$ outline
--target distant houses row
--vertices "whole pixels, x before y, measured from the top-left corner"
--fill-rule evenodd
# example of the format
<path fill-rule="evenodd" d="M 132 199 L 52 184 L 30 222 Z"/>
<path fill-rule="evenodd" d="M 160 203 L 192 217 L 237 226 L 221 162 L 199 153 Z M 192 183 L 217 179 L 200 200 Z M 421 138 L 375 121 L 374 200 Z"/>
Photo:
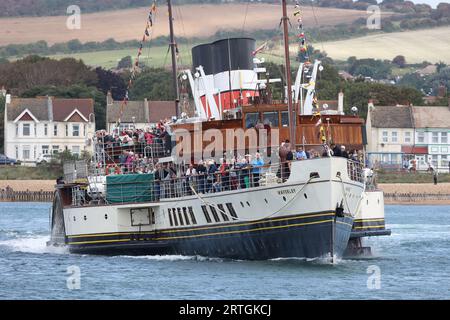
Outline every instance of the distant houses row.
<path fill-rule="evenodd" d="M 76 155 L 81 155 L 83 151 L 93 152 L 92 140 L 96 131 L 96 126 L 94 110 L 94 101 L 90 99 L 65 99 L 49 97 L 25 98 L 19 98 L 7 96 L 4 117 L 4 152 L 7 157 L 18 160 L 25 164 L 34 164 L 51 159 L 51 155 L 60 153 L 66 150 Z M 121 129 L 134 127 L 143 129 L 175 114 L 175 103 L 166 101 L 150 102 L 146 101 L 131 101 L 127 104 L 126 109 L 122 116 Z M 113 130 L 121 113 L 122 101 L 113 101 L 111 95 L 107 96 L 107 130 Z"/>
<path fill-rule="evenodd" d="M 389 169 L 427 170 L 430 165 L 443 171 L 449 171 L 450 149 L 450 100 L 448 107 L 414 106 L 376 106 L 369 101 L 366 129 L 367 144 L 366 150 L 370 166 Z M 46 156 L 67 150 L 80 156 L 83 151 L 93 152 L 93 146 L 91 142 L 96 132 L 94 109 L 94 101 L 90 99 L 64 99 L 49 97 L 41 97 L 28 99 L 7 97 L 5 109 L 4 143 L 5 155 L 25 163 L 33 164 L 40 161 Z M 110 93 L 107 97 L 107 130 L 111 132 L 116 128 L 117 120 L 121 118 L 120 129 L 143 128 L 156 124 L 162 119 L 171 118 L 175 113 L 175 103 L 170 101 L 128 101 L 125 112 L 122 112 L 122 102 L 113 100 Z M 323 101 L 324 111 L 336 109 L 337 113 L 343 113 L 343 96 L 341 92 L 337 101 Z"/>

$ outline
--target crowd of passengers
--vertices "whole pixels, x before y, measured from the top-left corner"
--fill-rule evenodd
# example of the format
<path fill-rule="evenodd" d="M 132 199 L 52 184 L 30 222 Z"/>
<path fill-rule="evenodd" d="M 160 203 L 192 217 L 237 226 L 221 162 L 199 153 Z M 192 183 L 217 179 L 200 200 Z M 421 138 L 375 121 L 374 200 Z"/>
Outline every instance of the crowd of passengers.
<path fill-rule="evenodd" d="M 116 129 L 113 133 L 109 133 L 105 130 L 97 131 L 96 135 L 97 145 L 111 156 L 115 156 L 114 149 L 118 149 L 124 147 L 123 149 L 130 149 L 143 154 L 146 146 L 151 146 L 157 151 L 158 155 L 162 155 L 160 151 L 167 153 L 170 152 L 171 140 L 170 128 L 168 125 L 169 121 L 167 120 L 161 121 L 154 126 L 143 129 L 124 129 L 120 131 Z"/>
<path fill-rule="evenodd" d="M 171 163 L 155 163 L 156 160 L 134 152 L 124 150 L 120 157 L 120 163 L 107 165 L 105 175 L 126 174 L 154 174 L 156 199 L 174 196 L 189 195 L 196 193 L 209 193 L 250 188 L 260 186 L 260 181 L 264 168 L 270 165 L 270 161 L 265 161 L 260 153 L 229 159 L 222 158 L 218 162 L 212 159 L 198 162 L 196 165 L 192 164 L 182 166 Z M 291 148 L 291 143 L 287 140 L 280 145 L 279 152 L 280 164 L 275 175 L 284 182 L 290 177 L 290 162 L 296 160 L 304 160 L 332 156 L 347 158 L 362 163 L 363 155 L 361 151 L 355 150 L 347 153 L 346 146 L 332 145 L 321 153 L 315 149 L 305 150 L 301 147 L 296 149 Z"/>

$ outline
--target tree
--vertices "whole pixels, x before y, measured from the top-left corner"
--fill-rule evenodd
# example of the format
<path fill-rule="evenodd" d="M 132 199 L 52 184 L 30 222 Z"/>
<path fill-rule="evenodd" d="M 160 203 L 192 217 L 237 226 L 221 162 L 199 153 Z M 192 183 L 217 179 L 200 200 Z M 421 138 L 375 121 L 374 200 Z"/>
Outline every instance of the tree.
<path fill-rule="evenodd" d="M 132 58 L 131 56 L 127 56 L 123 58 L 119 61 L 117 68 L 120 69 L 131 69 L 132 67 L 133 61 L 132 63 Z"/>
<path fill-rule="evenodd" d="M 403 55 L 399 55 L 395 57 L 392 61 L 392 63 L 396 65 L 401 68 L 404 68 L 406 64 L 406 60 L 404 56 Z"/>
<path fill-rule="evenodd" d="M 125 96 L 126 89 L 126 85 L 124 79 L 120 76 L 108 70 L 99 67 L 95 69 L 98 80 L 97 87 L 102 93 L 106 95 L 110 90 L 114 100 L 122 100 Z"/>
<path fill-rule="evenodd" d="M 175 96 L 173 89 L 172 80 L 172 76 L 170 72 L 163 69 L 147 69 L 139 75 L 135 81 L 133 86 L 130 91 L 130 99 L 135 100 L 143 100 L 146 98 L 150 100 L 162 101 L 163 100 L 173 100 Z"/>

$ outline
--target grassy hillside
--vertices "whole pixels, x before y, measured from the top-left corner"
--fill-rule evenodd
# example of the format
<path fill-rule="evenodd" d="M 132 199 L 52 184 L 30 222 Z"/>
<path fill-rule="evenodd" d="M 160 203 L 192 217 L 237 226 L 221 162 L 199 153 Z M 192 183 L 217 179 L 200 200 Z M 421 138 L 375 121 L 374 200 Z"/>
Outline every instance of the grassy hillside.
<path fill-rule="evenodd" d="M 110 38 L 120 41 L 139 39 L 143 33 L 148 12 L 148 7 L 141 8 L 81 14 L 81 30 L 69 30 L 66 26 L 67 16 L 12 18 L 0 18 L 0 45 L 32 43 L 43 39 L 50 44 L 61 42 L 66 42 L 72 39 L 78 39 L 82 42 L 95 41 L 103 41 Z M 281 15 L 281 9 L 280 5 L 260 4 L 243 4 L 197 5 L 174 6 L 175 31 L 177 35 L 186 38 L 210 36 L 221 30 L 244 30 L 277 29 Z M 315 18 L 311 7 L 304 7 L 304 24 L 311 27 L 337 25 L 343 23 L 349 23 L 361 17 L 366 17 L 366 12 L 362 11 L 330 8 L 314 8 Z M 154 37 L 168 34 L 168 25 L 166 8 L 160 4 L 155 20 Z M 293 8 L 290 8 L 290 14 L 293 21 Z"/>
<path fill-rule="evenodd" d="M 327 42 L 323 42 L 323 49 L 334 59 L 346 60 L 350 55 L 359 58 L 393 59 L 396 55 L 404 55 L 408 63 L 419 63 L 425 60 L 436 63 L 436 62 L 443 61 L 450 64 L 450 27 L 437 28 L 404 32 L 390 33 L 386 33 L 339 41 Z M 322 49 L 322 44 L 315 44 L 318 48 Z"/>

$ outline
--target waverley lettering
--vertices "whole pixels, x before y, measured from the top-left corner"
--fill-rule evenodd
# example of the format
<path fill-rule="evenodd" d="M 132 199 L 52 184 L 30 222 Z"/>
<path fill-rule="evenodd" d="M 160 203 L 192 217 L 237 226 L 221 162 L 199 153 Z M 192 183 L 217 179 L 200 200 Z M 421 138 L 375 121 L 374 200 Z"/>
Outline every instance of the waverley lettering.
<path fill-rule="evenodd" d="M 282 195 L 295 194 L 296 190 L 294 189 L 286 189 L 278 191 L 278 195 Z"/>

